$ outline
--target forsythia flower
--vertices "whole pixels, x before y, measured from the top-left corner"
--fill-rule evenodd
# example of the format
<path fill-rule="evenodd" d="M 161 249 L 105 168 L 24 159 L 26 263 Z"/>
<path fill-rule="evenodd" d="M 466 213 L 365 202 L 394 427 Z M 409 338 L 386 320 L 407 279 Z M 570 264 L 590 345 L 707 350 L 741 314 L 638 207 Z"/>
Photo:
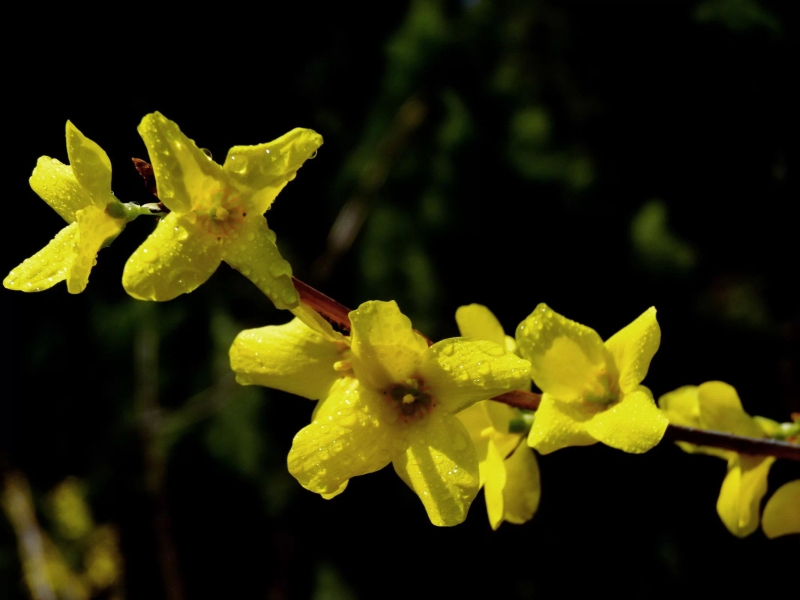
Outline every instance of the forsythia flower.
<path fill-rule="evenodd" d="M 765 506 L 762 517 L 762 528 L 766 536 L 771 539 L 779 536 L 791 534 L 800 534 L 800 479 L 785 484 L 776 490 Z"/>
<path fill-rule="evenodd" d="M 651 308 L 604 343 L 594 330 L 557 314 L 544 304 L 540 304 L 517 328 L 516 338 L 521 356 L 531 361 L 532 380 L 544 392 L 528 440 L 528 444 L 544 455 L 567 446 L 584 446 L 599 442 L 632 453 L 642 453 L 660 443 L 669 421 L 656 407 L 650 390 L 640 384 L 660 343 L 660 329 L 656 319 L 656 308 Z"/>
<path fill-rule="evenodd" d="M 479 464 L 480 485 L 483 489 L 490 525 L 495 530 L 505 521 L 521 525 L 530 520 L 538 508 L 541 492 L 539 468 L 533 451 L 521 442 L 524 436 L 523 432 L 509 432 L 509 422 L 521 420 L 521 412 L 507 405 L 489 400 L 483 400 L 460 412 L 457 416 L 466 427 L 477 452 Z M 512 337 L 506 336 L 500 323 L 487 307 L 476 304 L 460 307 L 456 312 L 456 319 L 461 335 L 468 338 L 489 340 L 503 346 L 511 353 L 516 351 L 516 343 Z M 526 379 L 525 386 L 528 390 L 531 382 Z"/>
<path fill-rule="evenodd" d="M 169 300 L 181 294 L 191 292 L 208 279 L 223 260 L 246 276 L 264 292 L 278 308 L 294 308 L 299 299 L 291 280 L 291 266 L 281 257 L 275 242 L 275 236 L 263 215 L 286 184 L 294 178 L 297 171 L 322 143 L 322 137 L 312 130 L 298 128 L 271 142 L 254 146 L 236 146 L 230 149 L 223 166 L 214 162 L 170 120 L 157 112 L 145 116 L 138 129 L 147 147 L 154 171 L 159 199 L 171 211 L 127 262 L 123 275 L 123 286 L 135 298 L 150 300 Z"/>
<path fill-rule="evenodd" d="M 111 192 L 111 163 L 106 153 L 94 142 L 83 135 L 70 121 L 66 122 L 67 152 L 70 164 L 65 165 L 56 159 L 45 156 L 40 157 L 30 179 L 31 188 L 68 223 L 49 244 L 10 272 L 3 282 L 6 288 L 28 292 L 45 290 L 66 279 L 68 291 L 73 294 L 82 292 L 86 287 L 91 269 L 95 262 L 98 251 L 113 240 L 122 230 L 128 221 L 138 216 L 137 207 L 122 204 Z"/>
<path fill-rule="evenodd" d="M 305 332 L 293 338 L 306 348 L 293 354 L 287 351 L 279 361 L 287 364 L 281 389 L 301 389 L 304 375 L 317 382 L 305 390 L 307 397 L 314 397 L 330 386 L 315 411 L 312 423 L 296 434 L 288 459 L 289 470 L 306 489 L 328 496 L 340 492 L 351 477 L 377 471 L 392 462 L 397 473 L 421 499 L 434 525 L 454 525 L 463 521 L 479 487 L 478 462 L 467 431 L 454 414 L 477 401 L 525 385 L 530 365 L 492 342 L 457 338 L 444 340 L 428 348 L 426 340 L 412 329 L 411 324 L 394 302 L 367 302 L 348 314 L 352 325 L 349 362 L 345 352 Z M 247 349 L 244 338 L 236 340 L 231 354 L 235 369 L 242 375 L 243 354 L 252 352 L 256 344 Z M 342 376 L 340 370 L 352 365 L 353 376 Z M 271 376 L 263 380 L 273 386 L 275 378 Z"/>
<path fill-rule="evenodd" d="M 659 404 L 672 424 L 719 431 L 754 438 L 767 437 L 779 429 L 780 424 L 762 417 L 752 417 L 744 411 L 736 390 L 728 384 L 716 380 L 697 386 L 686 386 L 659 397 Z M 704 453 L 727 460 L 727 474 L 723 482 L 717 504 L 717 511 L 723 523 L 730 532 L 739 537 L 745 537 L 757 529 L 759 522 L 759 509 L 760 503 L 767 490 L 767 479 L 769 470 L 774 461 L 775 457 L 746 455 L 711 447 L 698 446 L 684 442 L 676 442 L 685 451 L 691 453 Z"/>

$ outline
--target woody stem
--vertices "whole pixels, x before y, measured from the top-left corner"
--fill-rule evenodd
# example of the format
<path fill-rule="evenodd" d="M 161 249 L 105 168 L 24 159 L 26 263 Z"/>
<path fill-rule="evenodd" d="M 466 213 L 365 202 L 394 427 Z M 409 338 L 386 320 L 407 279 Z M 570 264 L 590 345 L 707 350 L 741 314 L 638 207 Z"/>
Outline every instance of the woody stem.
<path fill-rule="evenodd" d="M 772 456 L 789 460 L 800 461 L 800 445 L 767 438 L 750 438 L 722 432 L 698 429 L 670 424 L 662 439 L 666 440 L 687 442 L 698 445 L 715 447 L 744 454 Z M 312 287 L 293 277 L 293 282 L 302 302 L 343 330 L 350 331 L 349 309 Z M 519 390 L 514 390 L 492 398 L 492 400 L 503 403 L 522 410 L 537 410 L 541 399 L 541 394 Z"/>

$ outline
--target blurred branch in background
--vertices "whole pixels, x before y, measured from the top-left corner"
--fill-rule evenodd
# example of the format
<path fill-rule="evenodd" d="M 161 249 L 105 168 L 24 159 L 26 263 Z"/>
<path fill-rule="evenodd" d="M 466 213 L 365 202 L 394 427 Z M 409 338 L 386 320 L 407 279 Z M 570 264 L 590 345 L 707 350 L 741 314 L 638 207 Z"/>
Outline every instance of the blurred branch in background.
<path fill-rule="evenodd" d="M 406 147 L 410 138 L 423 122 L 427 114 L 427 106 L 418 96 L 413 95 L 401 105 L 389 127 L 370 154 L 370 158 L 364 165 L 352 196 L 342 206 L 329 232 L 325 251 L 317 258 L 312 267 L 312 278 L 317 281 L 327 280 L 331 275 L 336 264 L 341 257 L 352 245 L 364 222 L 378 191 L 382 188 L 393 165 Z"/>

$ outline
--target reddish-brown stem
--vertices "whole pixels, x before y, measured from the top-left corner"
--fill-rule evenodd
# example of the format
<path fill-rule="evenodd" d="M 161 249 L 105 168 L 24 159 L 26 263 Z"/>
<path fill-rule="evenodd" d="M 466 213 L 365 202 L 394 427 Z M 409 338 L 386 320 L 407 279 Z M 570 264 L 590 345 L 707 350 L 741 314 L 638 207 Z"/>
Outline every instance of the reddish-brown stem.
<path fill-rule="evenodd" d="M 697 429 L 669 424 L 663 440 L 681 441 L 703 446 L 711 446 L 743 454 L 771 456 L 800 462 L 800 445 L 767 438 L 750 438 L 722 432 Z M 350 331 L 349 309 L 298 279 L 293 277 L 293 281 L 303 303 L 314 309 L 324 317 L 346 331 Z M 519 390 L 514 390 L 497 396 L 491 399 L 524 410 L 537 410 L 541 400 L 541 394 Z"/>

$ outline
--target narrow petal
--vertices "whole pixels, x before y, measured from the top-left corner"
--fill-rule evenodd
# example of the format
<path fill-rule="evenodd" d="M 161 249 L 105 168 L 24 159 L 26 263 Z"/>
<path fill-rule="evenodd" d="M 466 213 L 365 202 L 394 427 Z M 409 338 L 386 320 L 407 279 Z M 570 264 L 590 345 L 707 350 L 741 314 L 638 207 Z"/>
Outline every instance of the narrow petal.
<path fill-rule="evenodd" d="M 620 387 L 623 393 L 628 393 L 634 390 L 645 379 L 650 363 L 660 344 L 661 333 L 659 325 L 656 319 L 656 309 L 652 306 L 633 322 L 619 331 L 604 343 L 614 358 L 619 374 Z"/>
<path fill-rule="evenodd" d="M 521 435 L 518 433 L 509 433 L 509 425 L 512 420 L 518 418 L 520 413 L 517 409 L 511 407 L 503 403 L 489 400 L 478 404 L 483 406 L 488 416 L 494 431 L 492 435 L 492 440 L 498 449 L 503 458 L 507 457 L 514 449 L 518 445 Z"/>
<path fill-rule="evenodd" d="M 66 138 L 69 161 L 76 179 L 88 193 L 96 207 L 104 207 L 112 199 L 111 192 L 111 184 L 112 178 L 111 163 L 106 153 L 99 145 L 82 134 L 71 122 L 67 120 L 66 127 Z"/>
<path fill-rule="evenodd" d="M 491 424 L 483 406 L 484 402 L 478 402 L 459 412 L 456 416 L 465 427 L 475 448 L 477 457 L 480 467 L 480 487 L 484 485 L 486 472 L 483 464 L 487 461 L 487 455 L 490 442 L 491 431 L 486 429 L 491 427 Z"/>
<path fill-rule="evenodd" d="M 241 185 L 246 186 L 257 192 L 250 198 L 250 209 L 261 215 L 267 210 L 286 183 L 294 179 L 297 171 L 307 159 L 313 157 L 323 141 L 321 136 L 310 129 L 296 128 L 272 142 L 253 146 L 233 146 L 228 153 L 223 168 L 231 174 L 231 178 Z"/>
<path fill-rule="evenodd" d="M 593 413 L 581 403 L 563 402 L 554 398 L 551 394 L 544 393 L 542 397 L 539 408 L 536 412 L 534 422 L 528 437 L 528 445 L 536 450 L 541 454 L 547 454 L 559 449 L 571 446 L 588 446 L 598 441 L 586 431 L 586 425 Z"/>
<path fill-rule="evenodd" d="M 383 419 L 380 405 L 382 398 L 353 378 L 343 378 L 333 387 L 329 396 L 319 408 L 312 423 L 298 432 L 294 439 L 288 458 L 289 472 L 308 490 L 322 494 L 334 494 L 350 478 L 379 470 L 390 462 L 392 454 L 392 429 Z"/>
<path fill-rule="evenodd" d="M 289 309 L 294 316 L 299 319 L 309 327 L 326 338 L 332 341 L 338 341 L 346 343 L 349 347 L 349 338 L 334 330 L 329 322 L 313 309 L 304 303 L 300 303 L 296 307 Z"/>
<path fill-rule="evenodd" d="M 505 347 L 505 334 L 502 326 L 492 312 L 485 306 L 478 304 L 471 304 L 459 307 L 456 312 L 456 321 L 458 325 L 461 336 L 474 339 L 491 341 Z"/>
<path fill-rule="evenodd" d="M 369 381 L 374 389 L 383 390 L 392 383 L 400 383 L 415 375 L 421 356 L 427 350 L 427 341 L 413 330 L 409 319 L 400 312 L 396 302 L 369 301 L 364 303 L 357 309 L 349 313 L 352 328 L 351 333 L 351 345 L 353 353 L 353 364 L 357 377 Z"/>
<path fill-rule="evenodd" d="M 126 224 L 125 219 L 116 219 L 105 213 L 104 209 L 94 206 L 90 206 L 77 212 L 78 235 L 76 240 L 74 261 L 68 272 L 67 283 L 69 293 L 74 294 L 81 293 L 87 286 L 90 272 L 95 263 L 98 252 L 102 248 L 122 231 Z"/>
<path fill-rule="evenodd" d="M 441 341 L 426 349 L 419 364 L 418 375 L 429 388 L 437 404 L 443 407 L 447 412 L 455 413 L 475 402 L 496 396 L 511 390 L 523 388 L 530 376 L 530 366 L 528 362 L 512 354 L 506 353 L 502 346 L 489 341 L 460 338 L 452 338 Z"/>
<path fill-rule="evenodd" d="M 503 519 L 514 524 L 522 524 L 530 520 L 538 509 L 541 493 L 540 473 L 537 460 L 533 451 L 524 444 L 519 444 L 512 454 L 505 460 L 506 484 L 503 490 L 503 496 L 504 508 Z"/>
<path fill-rule="evenodd" d="M 663 436 L 670 421 L 656 406 L 651 392 L 641 385 L 637 390 L 623 396 L 620 402 L 607 409 L 597 413 L 593 417 L 586 425 L 587 432 L 600 442 L 629 453 L 644 453 L 659 443 Z"/>
<path fill-rule="evenodd" d="M 766 536 L 771 539 L 777 537 L 790 534 L 800 534 L 800 479 L 785 484 L 776 490 L 765 506 L 762 517 L 762 528 Z"/>
<path fill-rule="evenodd" d="M 660 397 L 657 403 L 671 424 L 681 426 L 701 429 L 705 428 L 701 419 L 698 386 L 684 386 Z M 733 453 L 715 447 L 699 446 L 683 442 L 675 442 L 686 453 L 701 453 L 719 457 L 728 460 Z"/>
<path fill-rule="evenodd" d="M 210 277 L 221 263 L 222 244 L 215 243 L 215 239 L 201 227 L 176 213 L 169 213 L 157 226 L 155 230 L 133 254 L 126 263 L 123 274 L 123 284 L 127 292 L 136 299 L 162 301 L 171 300 L 179 295 L 193 291 Z"/>
<path fill-rule="evenodd" d="M 492 529 L 496 530 L 503 521 L 504 509 L 504 489 L 507 484 L 507 475 L 504 460 L 495 444 L 491 443 L 488 446 L 486 459 L 480 462 L 479 467 L 484 490 L 484 494 L 488 518 Z"/>
<path fill-rule="evenodd" d="M 701 420 L 705 428 L 750 437 L 764 437 L 763 429 L 744 410 L 735 388 L 723 382 L 717 381 L 703 383 L 698 390 L 698 397 L 700 408 Z"/>
<path fill-rule="evenodd" d="M 479 468 L 475 451 L 466 430 L 459 420 L 453 416 L 438 412 L 421 422 L 409 439 L 408 449 L 393 460 L 394 469 L 403 480 L 420 498 L 432 523 L 438 526 L 450 526 L 459 524 L 466 518 L 467 512 L 479 489 Z"/>
<path fill-rule="evenodd" d="M 565 401 L 579 398 L 587 387 L 591 387 L 600 373 L 606 368 L 607 352 L 599 335 L 592 329 L 568 319 L 553 311 L 546 304 L 541 304 L 517 327 L 516 338 L 521 356 L 531 362 L 531 375 L 535 384 L 543 391 Z"/>
<path fill-rule="evenodd" d="M 29 181 L 31 188 L 67 222 L 72 223 L 76 221 L 75 212 L 92 204 L 92 200 L 78 182 L 71 167 L 53 158 L 42 156 L 38 160 Z"/>
<path fill-rule="evenodd" d="M 72 223 L 64 228 L 41 250 L 12 270 L 3 281 L 3 285 L 8 289 L 28 292 L 43 291 L 66 279 L 67 274 L 75 259 L 76 254 L 74 248 L 77 236 L 78 224 Z"/>
<path fill-rule="evenodd" d="M 723 482 L 717 504 L 717 511 L 723 523 L 730 532 L 740 538 L 748 536 L 758 528 L 760 503 L 767 491 L 767 480 L 769 470 L 776 458 L 759 456 L 737 455 L 729 463 L 727 476 Z"/>
<path fill-rule="evenodd" d="M 288 262 L 283 259 L 275 243 L 276 236 L 268 227 L 266 219 L 260 215 L 253 215 L 244 219 L 235 232 L 222 238 L 223 248 L 223 260 L 253 282 L 280 309 L 295 308 L 299 302 L 299 296 L 292 282 L 292 270 Z"/>
<path fill-rule="evenodd" d="M 245 385 L 260 385 L 281 390 L 315 400 L 327 396 L 333 384 L 342 377 L 342 373 L 333 366 L 344 357 L 342 353 L 346 346 L 331 341 L 295 318 L 287 324 L 246 330 L 239 333 L 230 348 L 230 362 L 238 383 Z"/>
<path fill-rule="evenodd" d="M 154 171 L 159 199 L 171 210 L 180 213 L 185 213 L 201 202 L 207 194 L 219 190 L 220 182 L 227 180 L 220 166 L 209 158 L 194 142 L 181 132 L 177 124 L 165 117 L 159 111 L 145 116 L 137 128 L 146 145 Z"/>

